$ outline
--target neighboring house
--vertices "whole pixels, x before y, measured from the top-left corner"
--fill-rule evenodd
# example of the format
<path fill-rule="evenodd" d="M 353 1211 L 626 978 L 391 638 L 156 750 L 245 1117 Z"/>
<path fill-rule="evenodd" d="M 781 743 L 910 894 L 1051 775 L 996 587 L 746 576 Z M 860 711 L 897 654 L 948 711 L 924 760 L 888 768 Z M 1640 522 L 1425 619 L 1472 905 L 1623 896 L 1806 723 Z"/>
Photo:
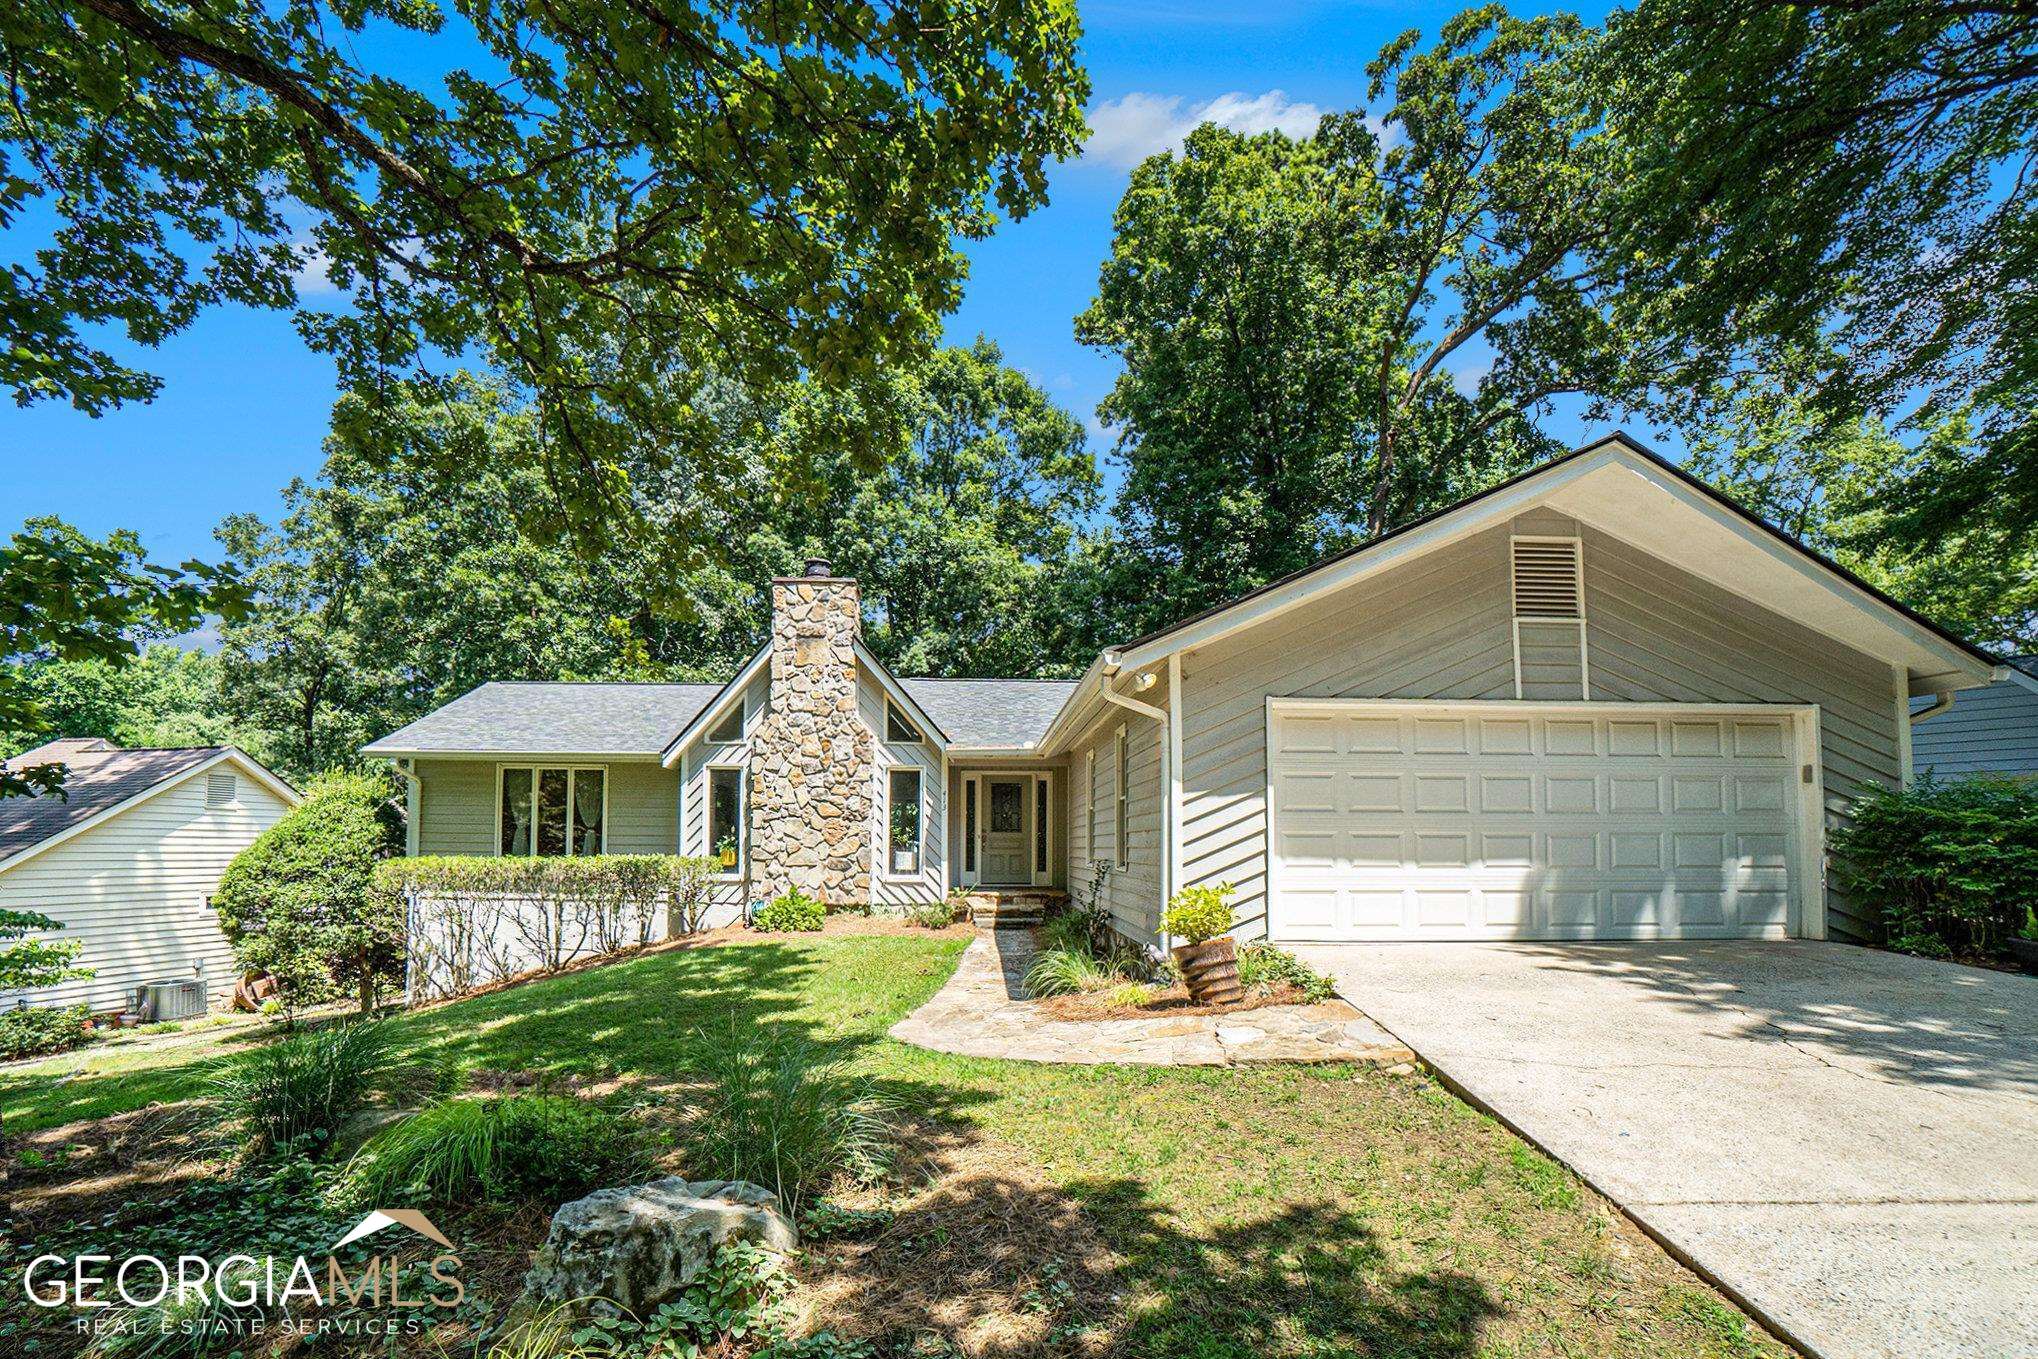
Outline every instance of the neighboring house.
<path fill-rule="evenodd" d="M 236 974 L 231 950 L 209 900 L 232 859 L 300 800 L 287 783 L 234 747 L 124 749 L 99 739 L 62 739 L 22 753 L 7 763 L 17 768 L 58 762 L 68 766 L 62 795 L 0 799 L 0 907 L 39 912 L 63 924 L 62 932 L 41 937 L 84 941 L 77 963 L 95 969 L 94 977 L 30 991 L 0 991 L 0 1007 L 86 1003 L 98 1013 L 126 1009 L 140 984 L 168 980 L 204 980 L 212 1004 L 230 997 Z"/>
<path fill-rule="evenodd" d="M 2012 657 L 2005 675 L 1991 686 L 1960 695 L 1956 701 L 1927 714 L 1935 700 L 1923 698 L 1914 701 L 1913 767 L 1920 774 L 1931 772 L 1944 778 L 1991 772 L 2019 778 L 2038 778 L 2038 656 Z"/>
<path fill-rule="evenodd" d="M 1909 766 L 1911 698 L 1990 685 L 1998 663 L 1767 526 L 1621 435 L 1590 446 L 1251 594 L 1101 653 L 1078 682 L 896 678 L 860 641 L 858 587 L 812 562 L 809 577 L 773 581 L 772 639 L 727 686 L 488 684 L 368 747 L 410 774 L 413 853 L 732 852 L 718 888 L 725 913 L 796 884 L 836 904 L 933 900 L 952 887 L 1083 888 L 1104 868 L 1103 900 L 1123 933 L 1151 941 L 1163 902 L 1178 885 L 1231 883 L 1242 936 L 1285 940 L 1870 936 L 1875 916 L 1826 885 L 1825 835 L 1863 788 L 1901 780 Z"/>

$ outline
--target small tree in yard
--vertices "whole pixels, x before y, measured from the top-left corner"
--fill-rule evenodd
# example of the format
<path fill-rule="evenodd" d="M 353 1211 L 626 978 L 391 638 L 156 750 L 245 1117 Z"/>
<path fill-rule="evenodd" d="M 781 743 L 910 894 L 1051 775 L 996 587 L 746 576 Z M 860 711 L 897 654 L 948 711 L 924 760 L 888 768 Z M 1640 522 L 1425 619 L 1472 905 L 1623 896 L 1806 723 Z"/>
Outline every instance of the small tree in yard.
<path fill-rule="evenodd" d="M 27 932 L 61 930 L 62 924 L 38 912 L 0 908 L 0 990 L 33 990 L 95 975 L 92 968 L 74 965 L 82 941 L 25 939 Z M 0 1015 L 0 1061 L 77 1047 L 87 1036 L 88 1009 L 84 1004 L 58 1008 L 22 1006 Z"/>
<path fill-rule="evenodd" d="M 375 865 L 402 848 L 402 829 L 386 779 L 338 773 L 315 780 L 303 802 L 238 855 L 222 878 L 214 903 L 242 969 L 271 973 L 291 1006 L 332 998 L 350 986 L 357 990 L 363 1012 L 373 1008 L 378 980 L 400 976 L 403 958 L 402 904 L 370 889 Z"/>

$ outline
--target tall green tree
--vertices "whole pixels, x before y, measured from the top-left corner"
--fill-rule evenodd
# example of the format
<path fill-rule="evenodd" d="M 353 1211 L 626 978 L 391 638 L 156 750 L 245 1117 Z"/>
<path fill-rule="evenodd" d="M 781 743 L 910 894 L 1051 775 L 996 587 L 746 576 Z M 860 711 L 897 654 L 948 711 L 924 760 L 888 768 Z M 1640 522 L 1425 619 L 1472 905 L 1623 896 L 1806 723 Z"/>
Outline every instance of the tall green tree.
<path fill-rule="evenodd" d="M 1121 626 L 1139 630 L 1291 571 L 1340 546 L 1453 501 L 1556 450 L 1534 425 L 1559 396 L 1585 395 L 1590 416 L 1640 405 L 1675 366 L 1676 348 L 1615 324 L 1619 278 L 1592 260 L 1620 166 L 1614 147 L 1596 131 L 1574 57 L 1596 37 L 1569 17 L 1517 20 L 1492 5 L 1453 18 L 1426 48 L 1412 31 L 1390 43 L 1368 69 L 1384 117 L 1333 115 L 1305 142 L 1207 127 L 1134 171 L 1094 302 L 1077 321 L 1079 338 L 1120 355 L 1125 370 L 1099 412 L 1117 427 L 1127 475 L 1118 507 L 1125 551 L 1109 555 L 1095 592 Z"/>
<path fill-rule="evenodd" d="M 151 639 L 195 628 L 209 608 L 237 614 L 245 600 L 233 571 L 189 562 L 175 568 L 148 562 L 135 533 L 120 530 L 100 541 L 57 519 L 33 518 L 0 549 L 0 733 L 45 731 L 36 667 L 52 662 L 101 662 L 112 666 L 131 662 Z M 62 763 L 0 766 L 0 798 L 60 792 L 65 773 Z"/>
<path fill-rule="evenodd" d="M 1763 0 L 1642 0 L 1609 20 L 1607 41 L 1592 53 L 1590 87 L 1603 96 L 1605 119 L 1626 149 L 1626 171 L 1604 251 L 1638 303 L 1634 323 L 1684 338 L 1694 360 L 1682 412 L 1693 426 L 1711 417 L 1705 400 L 1743 383 L 1775 380 L 1780 357 L 1819 356 L 1812 370 L 1792 372 L 1795 390 L 1836 426 L 1864 417 L 1886 421 L 1923 450 L 1912 475 L 1895 476 L 1882 528 L 1927 553 L 1960 538 L 1972 554 L 1976 527 L 2008 552 L 1988 569 L 2004 571 L 2038 526 L 2038 304 L 2028 283 L 2038 272 L 2038 193 L 2029 169 L 2038 137 L 2038 12 L 2021 3 L 1866 0 L 1782 5 Z M 1970 437 L 1952 441 L 1937 433 L 1964 424 Z"/>
<path fill-rule="evenodd" d="M 154 346 L 220 302 L 293 310 L 306 342 L 335 359 L 345 384 L 371 398 L 432 370 L 431 355 L 482 356 L 528 397 L 540 437 L 526 450 L 546 493 L 521 507 L 527 519 L 582 529 L 631 523 L 630 477 L 643 464 L 686 463 L 713 479 L 732 465 L 693 402 L 709 370 L 759 391 L 808 375 L 850 384 L 927 353 L 965 270 L 956 246 L 1044 201 L 1047 163 L 1078 148 L 1086 93 L 1073 0 L 1006 0 L 934 9 L 845 1 L 713 0 L 621 6 L 588 0 L 447 7 L 432 1 L 24 0 L 0 8 L 0 228 L 22 238 L 0 280 L 0 383 L 20 400 L 63 399 L 90 413 L 153 395 L 159 383 L 101 347 L 94 326 Z M 337 311 L 301 306 L 299 271 L 321 271 L 348 295 Z M 712 553 L 717 541 L 692 522 L 647 544 Z M 412 79 L 395 57 L 440 59 L 442 78 Z M 27 223 L 54 217 L 53 230 L 31 239 Z"/>
<path fill-rule="evenodd" d="M 0 732 L 0 752 L 17 752 L 59 737 L 101 737 L 123 746 L 185 746 L 235 743 L 259 752 L 262 736 L 239 729 L 222 713 L 217 656 L 159 641 L 127 665 L 100 660 L 31 662 L 15 676 L 34 709 L 32 726 Z"/>

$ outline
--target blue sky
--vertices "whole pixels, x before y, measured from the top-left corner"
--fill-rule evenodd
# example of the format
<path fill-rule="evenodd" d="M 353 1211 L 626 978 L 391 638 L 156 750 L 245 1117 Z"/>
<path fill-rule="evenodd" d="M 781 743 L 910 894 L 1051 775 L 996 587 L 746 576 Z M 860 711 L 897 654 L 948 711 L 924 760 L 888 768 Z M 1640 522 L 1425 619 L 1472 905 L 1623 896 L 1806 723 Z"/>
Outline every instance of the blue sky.
<path fill-rule="evenodd" d="M 1064 406 L 1093 425 L 1093 444 L 1102 456 L 1108 440 L 1094 431 L 1094 407 L 1113 381 L 1115 362 L 1074 342 L 1072 318 L 1087 305 L 1109 244 L 1111 217 L 1131 166 L 1209 116 L 1248 131 L 1273 126 L 1306 133 L 1320 114 L 1364 103 L 1367 63 L 1385 41 L 1410 26 L 1430 34 L 1463 4 L 1353 4 L 1313 0 L 1201 3 L 1190 0 L 1090 0 L 1082 5 L 1094 135 L 1082 158 L 1055 168 L 1050 205 L 970 249 L 971 277 L 964 303 L 946 327 L 953 341 L 985 334 Z M 217 557 L 211 530 L 229 512 L 252 511 L 273 518 L 290 479 L 315 476 L 335 386 L 330 361 L 305 350 L 285 314 L 217 309 L 157 351 L 124 355 L 165 380 L 157 401 L 92 419 L 59 405 L 0 406 L 0 444 L 9 474 L 0 480 L 0 532 L 35 514 L 56 513 L 97 535 L 117 527 L 136 529 L 159 560 Z M 404 44 L 395 69 L 413 79 L 426 74 L 412 64 L 437 54 L 414 37 Z M 1561 413 L 1548 428 L 1567 443 L 1593 432 Z M 0 257 L 19 258 L 21 241 L 0 241 Z"/>

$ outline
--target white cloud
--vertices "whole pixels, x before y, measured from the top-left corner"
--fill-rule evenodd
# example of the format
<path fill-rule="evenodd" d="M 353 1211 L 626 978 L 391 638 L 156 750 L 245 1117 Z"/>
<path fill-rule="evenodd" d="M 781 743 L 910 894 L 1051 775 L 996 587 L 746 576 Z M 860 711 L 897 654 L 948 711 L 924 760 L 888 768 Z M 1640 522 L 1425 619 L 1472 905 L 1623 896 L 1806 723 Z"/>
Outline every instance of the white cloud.
<path fill-rule="evenodd" d="M 1290 100 L 1284 91 L 1272 90 L 1255 96 L 1233 91 L 1191 106 L 1182 96 L 1166 96 L 1137 92 L 1097 104 L 1087 115 L 1093 131 L 1084 148 L 1084 158 L 1128 169 L 1157 152 L 1176 149 L 1191 130 L 1208 121 L 1250 135 L 1276 129 L 1296 138 L 1312 135 L 1327 111 L 1312 103 Z"/>
<path fill-rule="evenodd" d="M 298 252 L 298 263 L 293 272 L 294 284 L 299 297 L 307 297 L 338 294 L 341 290 L 329 275 L 330 258 L 322 248 L 309 240 L 293 242 Z"/>

